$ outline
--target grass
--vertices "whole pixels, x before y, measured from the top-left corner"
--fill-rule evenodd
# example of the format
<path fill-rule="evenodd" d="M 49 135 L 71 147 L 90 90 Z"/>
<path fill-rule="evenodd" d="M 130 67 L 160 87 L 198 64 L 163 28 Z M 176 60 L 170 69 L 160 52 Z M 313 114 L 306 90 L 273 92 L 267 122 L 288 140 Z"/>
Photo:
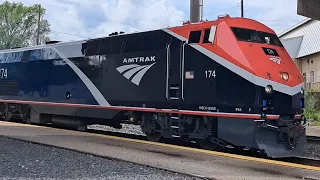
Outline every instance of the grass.
<path fill-rule="evenodd" d="M 310 123 L 311 121 L 311 124 L 309 125 L 314 126 L 320 126 L 320 112 L 311 113 L 305 112 L 304 114 L 306 118 L 307 118 Z"/>
<path fill-rule="evenodd" d="M 314 93 L 310 92 L 306 92 L 305 97 L 305 106 L 304 113 L 305 117 L 309 120 L 314 120 L 312 124 L 312 125 L 319 126 L 320 126 L 320 112 L 318 108 L 316 106 L 318 100 L 319 100 Z"/>
<path fill-rule="evenodd" d="M 316 126 L 320 126 L 320 121 L 316 121 L 311 125 Z"/>
<path fill-rule="evenodd" d="M 320 121 L 320 112 L 319 111 L 311 112 L 305 111 L 305 113 L 304 114 L 307 119 L 315 120 L 316 121 Z"/>

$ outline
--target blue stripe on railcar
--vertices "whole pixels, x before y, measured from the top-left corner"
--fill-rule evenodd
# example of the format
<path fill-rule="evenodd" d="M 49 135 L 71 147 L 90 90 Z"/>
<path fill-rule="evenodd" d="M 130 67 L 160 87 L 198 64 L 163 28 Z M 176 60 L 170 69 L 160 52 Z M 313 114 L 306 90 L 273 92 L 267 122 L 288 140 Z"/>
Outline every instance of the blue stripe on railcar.
<path fill-rule="evenodd" d="M 36 101 L 53 102 L 76 103 L 97 105 L 97 102 L 88 89 L 71 67 L 64 62 L 64 61 L 56 52 L 49 48 L 39 49 L 21 51 L 4 53 L 0 53 L 0 80 L 1 84 L 0 89 L 0 98 L 2 99 Z"/>

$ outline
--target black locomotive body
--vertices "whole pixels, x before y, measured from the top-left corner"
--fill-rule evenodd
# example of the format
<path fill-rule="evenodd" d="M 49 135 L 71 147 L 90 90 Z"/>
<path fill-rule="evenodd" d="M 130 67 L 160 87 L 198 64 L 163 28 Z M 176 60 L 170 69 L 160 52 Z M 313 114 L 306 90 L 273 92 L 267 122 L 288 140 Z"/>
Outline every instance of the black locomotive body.
<path fill-rule="evenodd" d="M 302 112 L 303 104 L 303 96 L 300 85 L 282 92 L 279 83 L 268 80 L 269 86 L 263 86 L 264 80 L 257 81 L 256 76 L 225 60 L 232 57 L 226 53 L 224 57 L 203 47 L 215 44 L 211 37 L 218 34 L 219 29 L 212 31 L 212 26 L 218 26 L 218 22 L 207 23 L 197 28 L 201 30 L 200 36 L 191 36 L 187 39 L 169 29 L 164 29 L 139 33 L 119 35 L 79 42 L 50 44 L 42 46 L 9 50 L 0 52 L 1 84 L 0 90 L 1 106 L 1 113 L 4 119 L 20 118 L 29 123 L 52 123 L 68 125 L 82 129 L 91 124 L 103 124 L 121 128 L 120 123 L 131 121 L 140 124 L 149 140 L 158 141 L 160 137 L 169 138 L 178 138 L 197 141 L 205 148 L 225 147 L 229 145 L 264 150 L 268 156 L 277 157 L 293 156 L 302 153 L 306 143 Z M 189 33 L 196 32 L 190 27 Z"/>

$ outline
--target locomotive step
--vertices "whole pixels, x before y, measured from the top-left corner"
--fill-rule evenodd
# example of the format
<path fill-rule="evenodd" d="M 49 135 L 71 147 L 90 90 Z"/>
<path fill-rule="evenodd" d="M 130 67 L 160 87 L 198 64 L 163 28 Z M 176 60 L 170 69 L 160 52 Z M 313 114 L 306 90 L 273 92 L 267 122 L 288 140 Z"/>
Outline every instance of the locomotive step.
<path fill-rule="evenodd" d="M 171 126 L 171 128 L 175 129 L 179 129 L 179 127 L 177 126 Z"/>
<path fill-rule="evenodd" d="M 171 116 L 171 119 L 179 120 L 179 117 L 177 117 Z"/>
<path fill-rule="evenodd" d="M 171 100 L 179 100 L 179 98 L 175 97 L 170 97 Z"/>
<path fill-rule="evenodd" d="M 176 135 L 172 135 L 173 138 L 180 138 L 182 136 Z"/>

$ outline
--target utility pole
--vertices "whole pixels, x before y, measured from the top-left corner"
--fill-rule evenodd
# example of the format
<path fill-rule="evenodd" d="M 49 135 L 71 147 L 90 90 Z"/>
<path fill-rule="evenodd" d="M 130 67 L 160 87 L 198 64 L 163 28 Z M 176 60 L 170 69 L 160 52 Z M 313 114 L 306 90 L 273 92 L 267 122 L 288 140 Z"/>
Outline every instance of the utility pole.
<path fill-rule="evenodd" d="M 193 23 L 198 23 L 202 20 L 203 16 L 203 0 L 190 0 L 190 22 Z"/>
<path fill-rule="evenodd" d="M 241 17 L 244 17 L 244 7 L 243 0 L 241 0 Z"/>
<path fill-rule="evenodd" d="M 200 0 L 199 4 L 200 14 L 200 21 L 204 20 L 203 19 L 203 0 Z"/>
<path fill-rule="evenodd" d="M 38 17 L 38 22 L 37 37 L 37 45 L 41 44 L 40 43 L 40 29 L 41 15 L 41 4 L 39 4 Z"/>

